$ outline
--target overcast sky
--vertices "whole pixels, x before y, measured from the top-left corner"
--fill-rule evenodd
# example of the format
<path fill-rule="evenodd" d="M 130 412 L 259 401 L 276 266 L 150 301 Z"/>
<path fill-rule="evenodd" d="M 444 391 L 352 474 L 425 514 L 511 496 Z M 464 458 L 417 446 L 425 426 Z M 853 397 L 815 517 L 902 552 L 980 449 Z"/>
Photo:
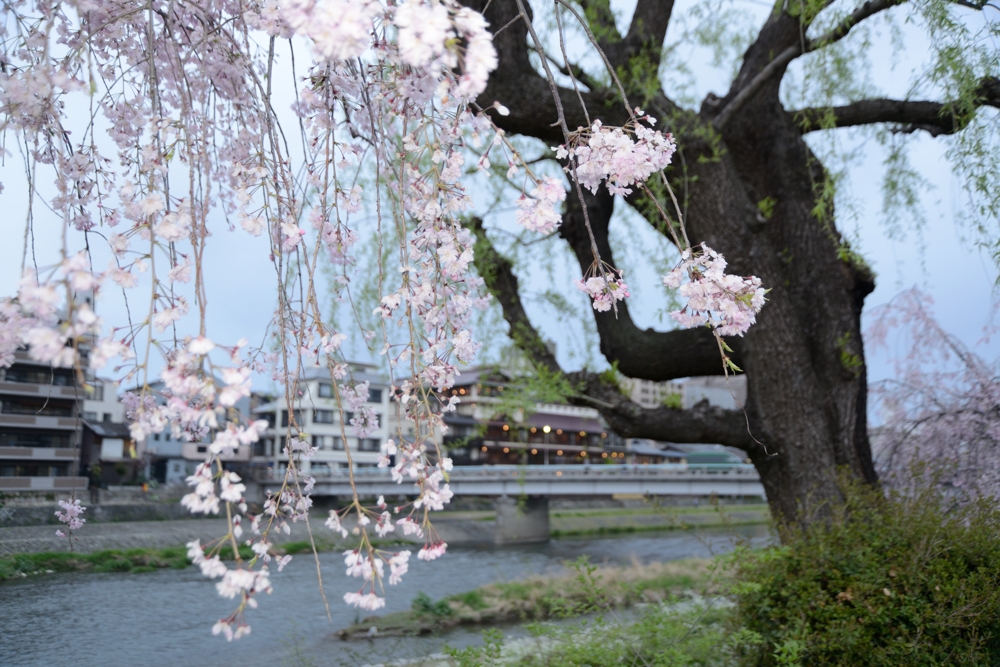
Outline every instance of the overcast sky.
<path fill-rule="evenodd" d="M 891 299 L 900 290 L 916 285 L 935 298 L 935 314 L 947 329 L 971 346 L 982 338 L 984 325 L 989 321 L 997 271 L 990 258 L 977 250 L 957 220 L 963 205 L 963 191 L 944 157 L 946 143 L 921 135 L 912 142 L 912 162 L 933 187 L 924 194 L 923 201 L 928 227 L 920 234 L 910 233 L 904 238 L 889 238 L 880 222 L 882 162 L 883 155 L 877 145 L 863 145 L 862 157 L 845 190 L 856 204 L 856 216 L 840 216 L 839 228 L 858 241 L 858 249 L 878 273 L 877 289 L 867 300 L 868 310 Z M 240 230 L 230 233 L 219 223 L 208 246 L 206 273 L 210 306 L 209 329 L 212 339 L 231 343 L 244 335 L 259 343 L 272 313 L 275 293 L 273 272 L 267 260 L 267 240 L 252 237 Z M 21 160 L 13 143 L 8 140 L 8 155 L 0 173 L 5 189 L 0 197 L 5 215 L 0 223 L 7 241 L 0 245 L 0 295 L 14 295 L 20 275 L 27 200 Z M 911 46 L 895 70 L 872 71 L 872 80 L 892 95 L 905 94 L 908 73 L 926 54 L 925 44 L 915 28 L 904 29 Z M 651 267 L 632 270 L 628 280 L 640 295 L 654 295 L 636 302 L 631 309 L 640 326 L 658 326 L 663 300 L 657 303 L 658 275 Z M 43 266 L 55 261 L 60 224 L 42 210 L 36 210 L 34 237 L 38 265 Z M 707 51 L 693 50 L 690 64 L 698 82 L 694 93 L 699 98 L 709 91 L 724 94 L 728 80 L 724 72 L 709 67 Z M 533 303 L 528 310 L 545 334 L 560 342 L 560 359 L 571 366 L 581 362 L 566 356 L 570 347 L 565 328 L 543 304 Z M 120 292 L 109 291 L 99 305 L 99 312 L 113 322 L 126 314 Z M 578 276 L 571 263 L 563 263 L 551 273 L 561 292 L 583 303 L 568 283 Z M 869 356 L 870 379 L 881 379 L 891 372 L 884 355 Z M 742 1 L 735 4 L 762 22 L 767 9 L 755 2 Z M 110 257 L 101 243 L 94 243 L 95 266 L 102 270 Z M 1000 342 L 995 340 L 977 349 L 991 361 L 1000 354 Z M 888 47 L 875 53 L 875 62 L 890 62 Z M 53 176 L 42 170 L 39 185 L 47 190 Z M 675 11 L 679 16 L 691 6 L 691 0 L 679 1 Z M 82 246 L 82 235 L 72 234 L 71 246 Z M 624 3 L 617 3 L 627 21 L 631 9 Z M 650 232 L 637 232 L 639 247 Z"/>

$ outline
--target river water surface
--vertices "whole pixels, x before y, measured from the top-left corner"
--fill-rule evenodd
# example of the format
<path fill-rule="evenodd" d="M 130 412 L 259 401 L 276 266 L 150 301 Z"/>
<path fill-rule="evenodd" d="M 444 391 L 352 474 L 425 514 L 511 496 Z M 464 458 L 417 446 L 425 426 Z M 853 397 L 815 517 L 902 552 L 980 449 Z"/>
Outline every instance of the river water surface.
<path fill-rule="evenodd" d="M 186 667 L 315 665 L 319 667 L 353 666 L 427 655 L 440 651 L 443 645 L 462 646 L 479 640 L 482 629 L 459 629 L 443 636 L 343 642 L 332 633 L 358 620 L 359 615 L 340 600 L 345 591 L 357 589 L 358 579 L 347 579 L 339 553 L 320 553 L 324 581 L 333 620 L 329 621 L 317 588 L 315 562 L 310 554 L 297 555 L 282 573 L 272 573 L 273 594 L 260 596 L 260 607 L 246 613 L 253 633 L 231 644 L 209 632 L 214 621 L 231 613 L 234 601 L 219 598 L 212 583 L 193 568 L 139 574 L 119 573 L 56 574 L 0 583 L 0 667 L 64 666 Z M 723 529 L 704 529 L 584 539 L 562 538 L 542 545 L 477 548 L 450 547 L 445 558 L 427 564 L 412 557 L 410 571 L 399 586 L 389 588 L 384 613 L 407 609 L 415 595 L 424 590 L 436 599 L 493 582 L 516 579 L 535 574 L 557 574 L 565 571 L 565 562 L 586 554 L 594 563 L 623 564 L 636 559 L 642 562 L 665 561 L 727 552 L 739 537 L 761 545 L 769 539 L 766 526 L 746 526 Z M 307 657 L 305 664 L 295 657 L 296 652 Z"/>

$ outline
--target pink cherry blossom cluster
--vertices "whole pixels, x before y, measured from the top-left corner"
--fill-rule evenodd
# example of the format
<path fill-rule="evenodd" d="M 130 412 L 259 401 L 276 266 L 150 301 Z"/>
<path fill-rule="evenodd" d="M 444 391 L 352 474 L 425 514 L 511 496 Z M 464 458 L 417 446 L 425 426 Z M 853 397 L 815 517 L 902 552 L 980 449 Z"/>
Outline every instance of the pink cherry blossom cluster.
<path fill-rule="evenodd" d="M 626 196 L 632 193 L 631 185 L 644 183 L 651 175 L 664 169 L 669 165 L 677 146 L 669 132 L 665 135 L 646 126 L 642 122 L 652 125 L 656 119 L 636 109 L 637 117 L 624 127 L 606 127 L 597 119 L 590 128 L 581 128 L 571 135 L 570 143 L 559 146 L 556 150 L 556 157 L 561 160 L 569 158 L 571 164 L 565 168 L 584 187 L 596 193 L 602 181 L 606 180 L 609 193 Z"/>
<path fill-rule="evenodd" d="M 336 63 L 364 56 L 373 46 L 379 50 L 395 47 L 394 57 L 412 69 L 408 76 L 425 79 L 424 88 L 433 80 L 440 98 L 455 97 L 473 99 L 484 90 L 489 74 L 497 67 L 497 56 L 485 21 L 480 13 L 451 0 L 407 0 L 400 5 L 384 4 L 378 0 L 283 0 L 275 13 L 269 6 L 264 10 L 256 24 L 272 35 L 287 37 L 292 33 L 309 37 L 313 42 L 315 54 L 318 58 Z M 396 43 L 391 45 L 373 38 L 379 28 L 383 30 L 390 26 L 396 29 Z"/>
<path fill-rule="evenodd" d="M 544 177 L 532 191 L 529 196 L 522 193 L 517 202 L 518 210 L 515 218 L 519 224 L 529 230 L 543 234 L 550 234 L 562 223 L 561 213 L 555 207 L 566 199 L 566 191 L 563 185 L 557 179 L 550 177 Z"/>
<path fill-rule="evenodd" d="M 57 537 L 66 537 L 69 541 L 72 550 L 73 531 L 81 529 L 86 521 L 82 516 L 87 507 L 82 507 L 78 499 L 73 499 L 69 501 L 61 500 L 57 503 L 63 509 L 55 511 L 55 515 L 60 522 L 66 524 L 67 531 L 65 533 L 61 530 L 56 530 L 55 533 Z"/>
<path fill-rule="evenodd" d="M 574 281 L 575 286 L 589 296 L 592 300 L 592 307 L 599 312 L 611 311 L 617 301 L 621 301 L 630 296 L 627 285 L 624 281 L 624 272 L 605 265 L 602 273 L 598 274 L 596 267 L 592 267 L 590 274 Z"/>
<path fill-rule="evenodd" d="M 756 320 L 756 316 L 764 305 L 766 290 L 762 287 L 760 279 L 754 276 L 742 277 L 724 273 L 727 265 L 724 257 L 703 243 L 694 250 L 684 250 L 679 264 L 662 279 L 666 287 L 677 290 L 687 302 L 684 307 L 669 314 L 683 327 L 708 326 L 722 336 L 743 335 Z"/>

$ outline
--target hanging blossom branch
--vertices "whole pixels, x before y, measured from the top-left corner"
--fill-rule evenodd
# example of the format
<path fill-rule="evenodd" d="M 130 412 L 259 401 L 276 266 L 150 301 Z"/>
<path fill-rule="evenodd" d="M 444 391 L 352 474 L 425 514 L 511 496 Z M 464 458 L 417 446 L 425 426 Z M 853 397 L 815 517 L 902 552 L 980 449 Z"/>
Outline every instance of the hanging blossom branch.
<path fill-rule="evenodd" d="M 135 441 L 168 431 L 178 440 L 208 443 L 206 457 L 187 481 L 191 491 L 180 502 L 193 513 L 226 516 L 227 530 L 209 542 L 190 541 L 188 556 L 236 607 L 211 629 L 231 640 L 251 632 L 247 616 L 290 559 L 275 548 L 274 533 L 308 521 L 315 479 L 308 471 L 315 449 L 297 414 L 305 371 L 324 368 L 333 386 L 343 436 L 369 437 L 377 425 L 367 383 L 355 381 L 340 348 L 348 334 L 331 327 L 323 313 L 316 269 L 334 267 L 334 295 L 357 315 L 356 332 L 388 365 L 399 427 L 383 446 L 379 461 L 416 499 L 391 508 L 383 499 L 367 507 L 355 490 L 350 505 L 330 513 L 325 528 L 359 543 L 344 553 L 346 571 L 362 584 L 342 597 L 346 603 L 370 610 L 384 606 L 385 585 L 395 585 L 408 570 L 411 552 L 378 550 L 370 537 L 398 531 L 424 540 L 417 559 L 430 562 L 447 552 L 430 518 L 450 501 L 450 461 L 442 450 L 443 414 L 457 407 L 449 388 L 480 348 L 470 327 L 472 314 L 488 305 L 481 279 L 469 273 L 475 238 L 459 220 L 473 204 L 464 182 L 466 165 L 489 166 L 491 151 L 501 151 L 513 174 L 526 173 L 516 220 L 534 233 L 552 233 L 567 191 L 557 180 L 536 174 L 476 102 L 498 60 L 483 15 L 450 0 L 408 0 L 400 4 L 369 0 L 166 0 L 87 3 L 25 0 L 5 4 L 0 31 L 0 129 L 22 153 L 29 189 L 23 273 L 17 296 L 0 300 L 0 364 L 10 365 L 21 347 L 36 361 L 74 369 L 83 385 L 100 371 L 136 388 L 122 396 Z M 225 245 L 229 232 L 261 238 L 261 259 L 274 272 L 277 298 L 265 342 L 222 342 L 208 332 L 207 248 Z M 578 194 L 603 182 L 621 194 L 669 165 L 673 139 L 654 131 L 640 111 L 625 128 L 565 129 L 565 151 Z M 245 497 L 247 485 L 228 463 L 257 442 L 269 424 L 241 415 L 235 406 L 251 393 L 253 373 L 264 374 L 281 387 L 288 418 L 281 469 L 258 514 Z M 373 234 L 378 244 L 378 333 L 363 325 L 350 285 L 363 266 L 354 251 L 362 237 Z M 583 283 L 601 309 L 629 296 L 620 270 L 601 264 L 595 251 L 595 266 Z M 38 267 L 34 260 L 34 223 L 41 210 L 63 223 L 55 263 Z M 308 48 L 313 56 L 304 72 L 293 71 L 295 96 L 286 101 L 271 89 L 284 75 L 282 56 Z M 125 294 L 126 315 L 106 323 L 91 306 L 113 291 Z M 76 503 L 62 509 L 71 530 L 83 522 Z M 376 183 L 365 193 L 358 176 L 374 168 Z M 320 592 L 325 602 L 320 564 L 314 550 Z M 347 448 L 348 471 L 354 483 L 352 452 Z M 240 545 L 252 548 L 252 558 L 240 556 Z"/>

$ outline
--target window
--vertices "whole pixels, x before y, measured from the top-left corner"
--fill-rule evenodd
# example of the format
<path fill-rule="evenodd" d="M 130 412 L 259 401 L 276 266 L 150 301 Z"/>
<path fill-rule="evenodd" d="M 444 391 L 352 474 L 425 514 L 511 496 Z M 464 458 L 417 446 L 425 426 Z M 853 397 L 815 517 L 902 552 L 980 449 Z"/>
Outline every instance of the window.
<path fill-rule="evenodd" d="M 296 425 L 301 426 L 303 425 L 302 411 L 297 409 L 294 412 L 294 418 Z M 282 426 L 285 427 L 289 426 L 289 412 L 286 410 L 282 410 Z"/>
<path fill-rule="evenodd" d="M 318 387 L 318 391 L 319 397 L 324 398 L 332 398 L 333 396 L 332 385 L 328 383 L 319 383 Z"/>
<path fill-rule="evenodd" d="M 155 433 L 154 435 L 154 439 L 155 441 L 159 441 L 160 439 L 160 435 L 159 433 Z"/>
<path fill-rule="evenodd" d="M 109 413 L 104 413 L 102 416 L 102 421 L 105 423 L 111 423 L 112 421 L 112 415 Z"/>
<path fill-rule="evenodd" d="M 321 436 L 317 435 L 312 437 L 312 443 L 315 448 L 322 450 L 327 450 L 331 449 L 336 450 L 342 450 L 343 446 L 341 438 L 337 436 Z"/>
<path fill-rule="evenodd" d="M 359 451 L 380 451 L 380 442 L 378 439 L 370 438 L 367 438 L 359 440 L 358 447 Z"/>
<path fill-rule="evenodd" d="M 202 445 L 197 447 L 197 452 L 200 453 L 206 453 L 207 451 L 207 446 Z"/>
<path fill-rule="evenodd" d="M 370 389 L 369 391 L 368 402 L 377 403 L 382 403 L 382 389 Z"/>
<path fill-rule="evenodd" d="M 315 409 L 313 416 L 313 423 L 332 424 L 333 422 L 333 410 Z"/>
<path fill-rule="evenodd" d="M 97 422 L 97 412 L 85 411 L 82 416 L 85 419 L 92 422 Z"/>

